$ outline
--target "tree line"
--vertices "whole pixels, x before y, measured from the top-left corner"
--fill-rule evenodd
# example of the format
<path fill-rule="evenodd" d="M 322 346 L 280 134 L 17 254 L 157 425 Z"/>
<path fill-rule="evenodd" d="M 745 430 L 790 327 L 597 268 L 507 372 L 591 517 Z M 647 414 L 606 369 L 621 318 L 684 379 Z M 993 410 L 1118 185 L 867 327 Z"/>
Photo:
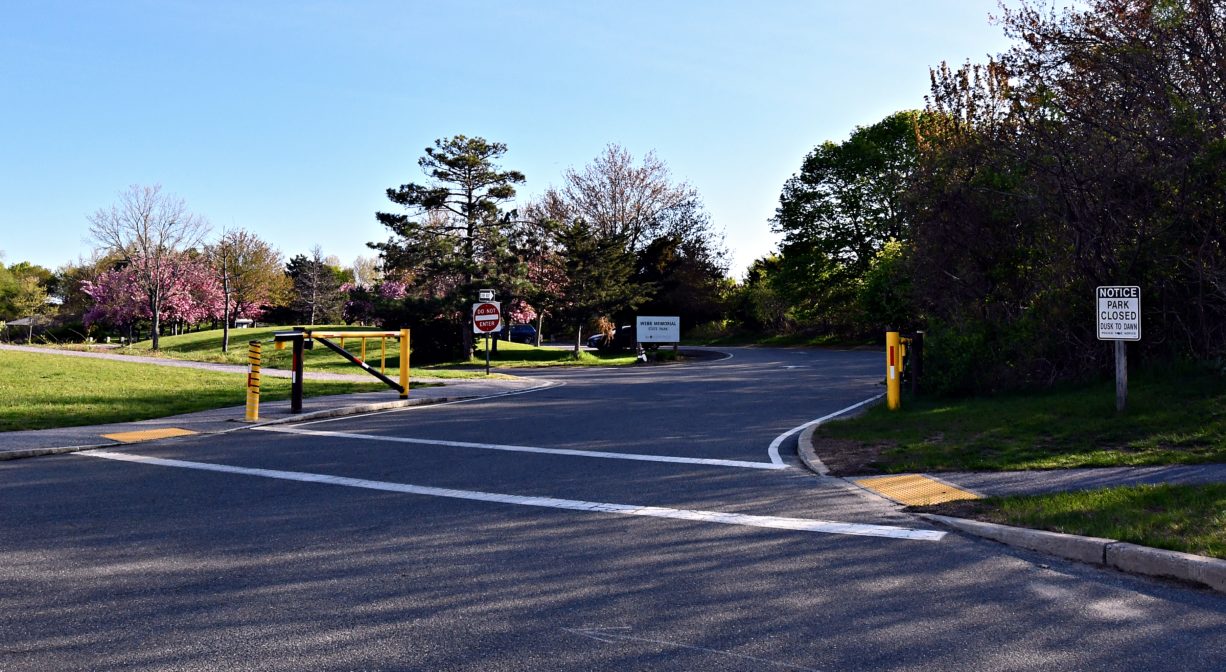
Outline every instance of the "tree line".
<path fill-rule="evenodd" d="M 91 233 L 98 246 L 92 259 L 51 272 L 41 268 L 38 297 L 29 302 L 40 314 L 55 313 L 59 336 L 115 334 L 131 339 L 147 336 L 156 350 L 161 335 L 204 326 L 222 326 L 227 332 L 240 318 L 280 324 L 347 323 L 413 329 L 416 361 L 445 361 L 465 358 L 473 346 L 469 307 L 480 289 L 494 289 L 510 323 L 534 323 L 540 333 L 572 337 L 577 357 L 587 329 L 610 331 L 642 311 L 681 316 L 686 325 L 719 317 L 725 283 L 724 251 L 694 187 L 674 180 L 664 162 L 651 153 L 639 159 L 613 144 L 585 168 L 567 170 L 561 186 L 549 189 L 538 199 L 511 206 L 524 174 L 498 165 L 508 150 L 504 144 L 461 135 L 436 141 L 419 161 L 425 179 L 386 190 L 397 211 L 375 213 L 391 234 L 385 242 L 370 243 L 378 258 L 361 257 L 346 269 L 318 247 L 287 260 L 254 233 L 240 229 L 212 235 L 206 220 L 190 211 L 182 199 L 154 186 L 133 186 L 89 218 Z M 17 293 L 4 291 L 5 276 L 0 273 L 0 299 Z"/>
<path fill-rule="evenodd" d="M 1226 354 L 1226 12 L 1224 4 L 1202 0 L 1093 0 L 1073 9 L 1054 10 L 1027 1 L 998 19 L 1015 46 L 985 63 L 934 67 L 924 109 L 899 113 L 853 132 L 847 141 L 818 145 L 783 189 L 773 225 L 782 238 L 779 253 L 756 262 L 745 282 L 746 315 L 768 329 L 809 331 L 864 338 L 889 327 L 927 331 L 926 371 L 934 391 L 956 393 L 1042 385 L 1097 375 L 1109 367 L 1109 349 L 1095 340 L 1094 286 L 1124 284 L 1141 286 L 1144 340 L 1132 347 L 1148 361 L 1188 358 L 1220 361 Z"/>

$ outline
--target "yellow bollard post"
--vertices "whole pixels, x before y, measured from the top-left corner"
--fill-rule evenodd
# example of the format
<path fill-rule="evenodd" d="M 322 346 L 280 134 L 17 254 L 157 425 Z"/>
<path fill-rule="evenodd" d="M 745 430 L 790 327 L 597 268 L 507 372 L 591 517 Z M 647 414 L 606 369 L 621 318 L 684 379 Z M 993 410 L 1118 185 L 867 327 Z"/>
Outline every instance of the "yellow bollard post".
<path fill-rule="evenodd" d="M 410 382 L 409 377 L 409 329 L 400 329 L 400 383 L 402 390 L 400 397 L 402 400 L 408 398 Z"/>
<path fill-rule="evenodd" d="M 360 350 L 361 352 L 360 359 L 364 364 L 366 361 L 366 343 L 367 339 L 364 335 L 361 339 L 361 344 Z"/>
<path fill-rule="evenodd" d="M 896 410 L 900 408 L 901 345 L 899 332 L 891 331 L 886 333 L 887 361 L 887 405 L 890 410 Z"/>
<path fill-rule="evenodd" d="M 262 345 L 260 341 L 250 341 L 249 346 L 249 371 L 247 385 L 246 412 L 245 418 L 247 422 L 256 422 L 259 418 L 260 374 L 261 362 L 261 349 Z"/>
<path fill-rule="evenodd" d="M 380 372 L 386 376 L 386 336 L 380 336 L 381 354 L 381 361 Z"/>

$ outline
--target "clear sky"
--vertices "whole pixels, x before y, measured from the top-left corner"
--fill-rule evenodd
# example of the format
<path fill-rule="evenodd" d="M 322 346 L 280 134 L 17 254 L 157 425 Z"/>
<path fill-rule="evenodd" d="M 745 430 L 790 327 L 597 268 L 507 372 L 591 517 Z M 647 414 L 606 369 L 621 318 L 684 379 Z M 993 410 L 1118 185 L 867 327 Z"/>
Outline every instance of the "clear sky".
<path fill-rule="evenodd" d="M 998 13 L 995 0 L 827 0 L 547 2 L 543 1 L 242 2 L 157 0 L 6 1 L 0 4 L 0 245 L 6 263 L 28 261 L 53 268 L 89 252 L 87 217 L 132 184 L 160 184 L 219 227 L 246 227 L 291 256 L 318 244 L 347 263 L 359 255 L 373 256 L 364 243 L 388 237 L 373 213 L 391 208 L 385 189 L 423 178 L 415 161 L 434 139 L 463 133 L 509 144 L 502 166 L 525 172 L 524 199 L 560 183 L 564 169 L 584 166 L 608 143 L 619 143 L 637 156 L 653 149 L 679 178 L 696 186 L 732 254 L 734 277 L 776 245 L 769 224 L 782 185 L 817 143 L 845 138 L 855 126 L 873 123 L 896 110 L 922 107 L 930 65 L 985 59 L 1009 46 L 988 15 Z"/>

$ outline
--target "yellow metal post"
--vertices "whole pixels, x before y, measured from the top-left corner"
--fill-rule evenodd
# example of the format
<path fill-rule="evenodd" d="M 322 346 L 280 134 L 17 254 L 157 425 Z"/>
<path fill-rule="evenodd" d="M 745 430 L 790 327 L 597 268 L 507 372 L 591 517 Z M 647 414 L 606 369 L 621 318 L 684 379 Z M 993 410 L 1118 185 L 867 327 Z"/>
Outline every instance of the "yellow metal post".
<path fill-rule="evenodd" d="M 362 362 L 366 362 L 366 343 L 367 339 L 364 335 L 361 339 L 361 346 L 360 350 L 361 352 L 360 359 Z"/>
<path fill-rule="evenodd" d="M 381 352 L 381 361 L 380 372 L 386 375 L 386 336 L 380 336 Z"/>
<path fill-rule="evenodd" d="M 261 349 L 262 345 L 260 341 L 250 341 L 249 346 L 249 373 L 247 381 L 246 414 L 245 418 L 247 422 L 256 422 L 259 418 L 260 374 L 261 362 Z"/>
<path fill-rule="evenodd" d="M 409 354 L 410 348 L 409 337 L 409 329 L 400 329 L 400 383 L 402 390 L 400 398 L 405 400 L 408 396 L 410 383 L 409 376 Z"/>
<path fill-rule="evenodd" d="M 887 363 L 887 377 L 886 381 L 887 391 L 887 405 L 890 410 L 896 410 L 900 408 L 900 381 L 902 362 L 901 344 L 899 332 L 891 331 L 886 333 Z"/>

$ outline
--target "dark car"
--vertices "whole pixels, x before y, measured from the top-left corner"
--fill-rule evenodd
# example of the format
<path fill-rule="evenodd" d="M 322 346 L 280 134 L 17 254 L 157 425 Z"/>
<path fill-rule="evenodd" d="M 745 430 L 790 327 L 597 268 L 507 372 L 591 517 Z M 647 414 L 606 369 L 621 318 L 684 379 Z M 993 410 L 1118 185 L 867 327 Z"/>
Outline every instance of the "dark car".
<path fill-rule="evenodd" d="M 508 341 L 535 345 L 537 338 L 537 330 L 531 324 L 520 324 L 511 326 L 507 331 L 506 336 Z"/>
<path fill-rule="evenodd" d="M 626 325 L 618 328 L 611 343 L 606 342 L 605 334 L 595 334 L 587 339 L 587 343 L 588 347 L 598 349 L 602 351 L 616 351 L 632 349 L 635 347 L 635 330 L 633 326 Z"/>

